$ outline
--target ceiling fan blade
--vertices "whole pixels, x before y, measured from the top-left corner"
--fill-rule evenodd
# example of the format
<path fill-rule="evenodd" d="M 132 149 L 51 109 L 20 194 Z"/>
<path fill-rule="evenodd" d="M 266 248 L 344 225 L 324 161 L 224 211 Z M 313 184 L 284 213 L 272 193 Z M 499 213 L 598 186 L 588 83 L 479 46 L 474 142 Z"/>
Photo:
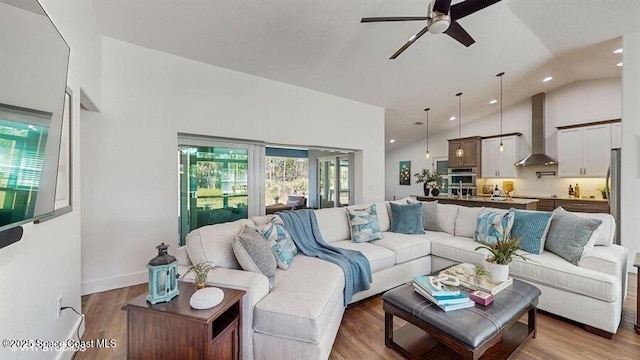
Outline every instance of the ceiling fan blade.
<path fill-rule="evenodd" d="M 428 32 L 429 26 L 424 27 L 420 32 L 413 36 L 399 49 L 389 58 L 391 59 L 395 59 L 411 45 L 427 32 Z"/>
<path fill-rule="evenodd" d="M 476 12 L 496 3 L 502 0 L 466 0 L 466 1 L 452 5 L 450 8 L 450 12 L 449 14 L 452 20 L 457 20 Z"/>
<path fill-rule="evenodd" d="M 433 10 L 443 14 L 448 14 L 451 4 L 452 0 L 435 0 L 433 7 Z"/>
<path fill-rule="evenodd" d="M 411 17 L 376 17 L 362 18 L 360 23 L 375 22 L 383 22 L 404 21 L 423 21 L 429 19 L 426 17 L 420 17 L 415 16 Z"/>
<path fill-rule="evenodd" d="M 448 29 L 444 33 L 448 35 L 459 42 L 467 47 L 476 42 L 457 21 L 452 21 Z"/>

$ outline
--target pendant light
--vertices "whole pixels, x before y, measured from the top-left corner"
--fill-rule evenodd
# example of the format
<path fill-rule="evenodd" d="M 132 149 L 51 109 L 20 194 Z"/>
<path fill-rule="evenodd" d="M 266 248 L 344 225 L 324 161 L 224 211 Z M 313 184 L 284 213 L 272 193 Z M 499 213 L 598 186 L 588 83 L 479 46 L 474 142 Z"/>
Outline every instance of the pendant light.
<path fill-rule="evenodd" d="M 458 103 L 459 107 L 458 111 L 459 129 L 459 140 L 461 137 L 461 97 L 462 93 L 461 92 L 456 94 L 458 98 Z M 461 158 L 464 156 L 464 151 L 461 147 L 461 142 L 459 142 L 459 146 L 457 150 L 456 151 L 456 157 Z"/>
<path fill-rule="evenodd" d="M 496 75 L 500 78 L 500 140 L 499 151 L 502 152 L 504 151 L 504 146 L 502 141 L 503 127 L 503 78 L 502 78 L 505 73 L 501 72 Z"/>
<path fill-rule="evenodd" d="M 428 115 L 430 108 L 427 108 L 423 110 L 426 112 L 426 120 L 427 138 L 427 144 L 426 148 L 425 159 L 429 159 L 430 158 L 429 147 L 429 115 Z"/>

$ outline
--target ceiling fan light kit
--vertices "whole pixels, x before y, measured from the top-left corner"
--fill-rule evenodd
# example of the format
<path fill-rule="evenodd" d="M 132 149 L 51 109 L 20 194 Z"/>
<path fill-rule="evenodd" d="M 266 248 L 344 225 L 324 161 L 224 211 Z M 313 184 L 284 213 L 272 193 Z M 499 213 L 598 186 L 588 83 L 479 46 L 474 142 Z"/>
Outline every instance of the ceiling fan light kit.
<path fill-rule="evenodd" d="M 458 20 L 483 9 L 502 0 L 468 0 L 451 5 L 452 0 L 433 0 L 427 6 L 427 12 L 428 16 L 414 16 L 408 17 L 404 16 L 396 17 L 370 17 L 361 19 L 361 23 L 378 22 L 413 21 L 426 21 L 426 26 L 416 34 L 410 37 L 408 41 L 389 58 L 395 59 L 427 32 L 436 35 L 444 33 L 465 46 L 468 47 L 476 42 L 457 21 Z"/>

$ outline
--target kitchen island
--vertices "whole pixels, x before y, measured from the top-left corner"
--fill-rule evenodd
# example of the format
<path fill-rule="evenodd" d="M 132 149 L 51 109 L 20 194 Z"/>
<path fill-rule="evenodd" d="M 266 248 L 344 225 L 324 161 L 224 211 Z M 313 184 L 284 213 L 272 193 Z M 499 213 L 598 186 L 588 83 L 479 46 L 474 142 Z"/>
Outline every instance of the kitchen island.
<path fill-rule="evenodd" d="M 537 210 L 538 199 L 508 198 L 504 200 L 492 200 L 489 198 L 481 196 L 472 196 L 468 197 L 464 196 L 460 197 L 444 195 L 442 196 L 416 196 L 417 200 L 422 201 L 432 201 L 436 200 L 442 204 L 453 204 L 471 207 L 488 207 L 506 209 L 514 208 L 516 209 Z"/>

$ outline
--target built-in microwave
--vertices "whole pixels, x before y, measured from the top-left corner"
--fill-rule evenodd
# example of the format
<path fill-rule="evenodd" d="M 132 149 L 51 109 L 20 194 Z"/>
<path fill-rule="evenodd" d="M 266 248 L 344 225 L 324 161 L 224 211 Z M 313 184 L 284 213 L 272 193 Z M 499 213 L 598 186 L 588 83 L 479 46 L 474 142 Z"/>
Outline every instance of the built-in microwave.
<path fill-rule="evenodd" d="M 454 188 L 462 183 L 463 187 L 476 187 L 477 168 L 473 167 L 471 168 L 449 168 L 448 171 L 449 182 L 450 186 Z"/>

